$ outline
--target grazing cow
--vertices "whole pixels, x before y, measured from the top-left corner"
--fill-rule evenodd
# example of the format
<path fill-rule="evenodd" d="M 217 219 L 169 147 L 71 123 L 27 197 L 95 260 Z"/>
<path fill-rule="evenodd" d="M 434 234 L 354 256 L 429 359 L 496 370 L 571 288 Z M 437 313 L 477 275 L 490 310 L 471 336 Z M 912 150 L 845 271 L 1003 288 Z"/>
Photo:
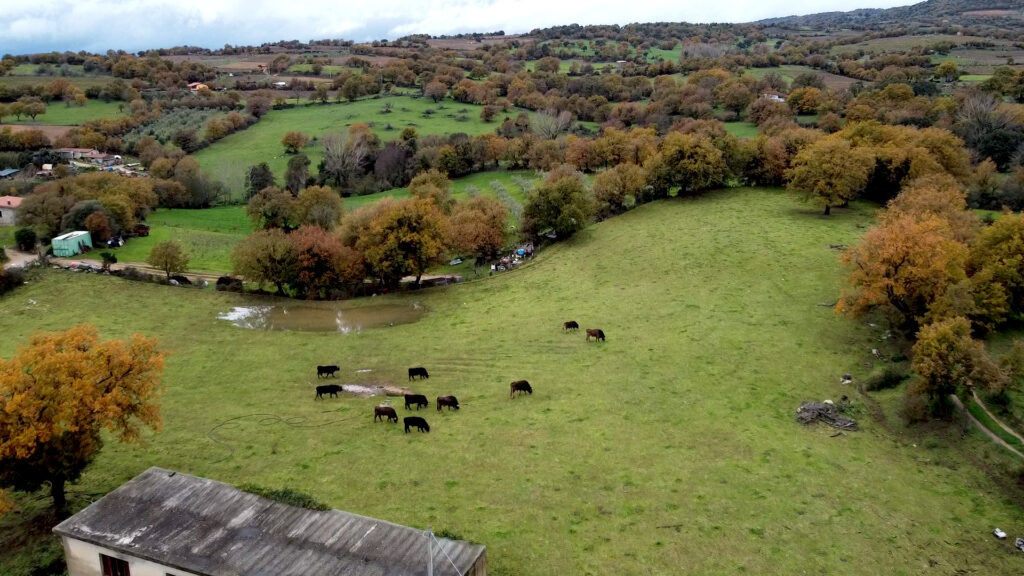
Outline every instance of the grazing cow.
<path fill-rule="evenodd" d="M 420 407 L 426 407 L 429 405 L 427 399 L 425 395 L 417 394 L 405 394 L 405 409 L 411 409 L 411 406 L 415 404 L 418 411 Z"/>
<path fill-rule="evenodd" d="M 570 331 L 575 331 L 579 329 L 579 324 L 575 321 L 571 320 L 563 323 L 563 331 L 567 332 Z"/>
<path fill-rule="evenodd" d="M 596 340 L 605 341 L 605 336 L 603 330 L 599 329 L 591 329 L 587 328 L 586 331 L 586 340 L 589 341 L 592 337 Z"/>
<path fill-rule="evenodd" d="M 430 432 L 430 428 L 429 425 L 423 417 L 404 417 L 404 429 L 405 433 L 409 433 L 412 427 L 416 427 L 421 432 Z"/>
<path fill-rule="evenodd" d="M 383 422 L 385 418 L 389 421 L 393 421 L 398 424 L 398 417 L 394 408 L 389 406 L 376 406 L 374 409 L 374 419 L 375 423 L 379 419 Z"/>
<path fill-rule="evenodd" d="M 418 375 L 422 379 L 429 379 L 429 375 L 425 367 L 414 367 L 408 369 L 408 377 L 410 381 L 415 380 Z"/>
<path fill-rule="evenodd" d="M 332 376 L 341 369 L 335 365 L 317 365 L 317 378 Z"/>
<path fill-rule="evenodd" d="M 457 398 L 454 396 L 444 396 L 440 397 L 437 397 L 436 402 L 438 412 L 442 411 L 442 407 L 446 406 L 450 409 L 454 408 L 455 410 L 459 410 L 460 408 Z"/>
<path fill-rule="evenodd" d="M 330 385 L 320 385 L 316 386 L 316 395 L 315 399 L 322 399 L 325 394 L 327 394 L 335 398 L 339 392 L 343 391 L 343 386 L 335 384 Z"/>
<path fill-rule="evenodd" d="M 528 381 L 522 380 L 512 382 L 510 386 L 510 398 L 514 398 L 516 392 L 526 392 L 532 396 L 532 388 Z"/>

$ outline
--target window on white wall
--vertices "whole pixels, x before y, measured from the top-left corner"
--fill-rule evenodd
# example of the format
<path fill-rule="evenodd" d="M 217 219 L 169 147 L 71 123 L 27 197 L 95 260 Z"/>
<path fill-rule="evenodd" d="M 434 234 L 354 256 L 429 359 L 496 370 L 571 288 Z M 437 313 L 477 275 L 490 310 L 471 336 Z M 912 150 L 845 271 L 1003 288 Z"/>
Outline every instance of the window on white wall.
<path fill-rule="evenodd" d="M 120 559 L 100 554 L 102 572 L 103 576 L 130 576 L 129 566 L 127 561 Z"/>

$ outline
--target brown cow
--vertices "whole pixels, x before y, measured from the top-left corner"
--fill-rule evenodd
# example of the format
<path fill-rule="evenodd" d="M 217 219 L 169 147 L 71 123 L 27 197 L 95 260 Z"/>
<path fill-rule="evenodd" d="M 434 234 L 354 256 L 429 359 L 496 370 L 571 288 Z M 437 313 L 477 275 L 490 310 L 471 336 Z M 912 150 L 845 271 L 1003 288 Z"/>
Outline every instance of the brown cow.
<path fill-rule="evenodd" d="M 440 412 L 443 406 L 447 406 L 449 410 L 453 408 L 458 411 L 460 408 L 457 398 L 454 396 L 443 396 L 436 399 L 437 411 Z"/>
<path fill-rule="evenodd" d="M 586 340 L 589 341 L 592 337 L 596 340 L 605 341 L 605 336 L 603 330 L 599 329 L 591 329 L 587 328 L 586 331 Z"/>
<path fill-rule="evenodd" d="M 563 323 L 563 331 L 567 332 L 570 331 L 575 331 L 579 329 L 579 324 L 575 321 L 571 320 Z"/>
<path fill-rule="evenodd" d="M 376 406 L 374 409 L 374 419 L 375 423 L 379 419 L 383 422 L 385 418 L 389 421 L 393 421 L 398 424 L 398 417 L 394 408 L 389 406 Z"/>
<path fill-rule="evenodd" d="M 528 381 L 522 380 L 512 382 L 510 386 L 510 398 L 514 398 L 516 392 L 526 392 L 532 396 L 532 388 Z"/>

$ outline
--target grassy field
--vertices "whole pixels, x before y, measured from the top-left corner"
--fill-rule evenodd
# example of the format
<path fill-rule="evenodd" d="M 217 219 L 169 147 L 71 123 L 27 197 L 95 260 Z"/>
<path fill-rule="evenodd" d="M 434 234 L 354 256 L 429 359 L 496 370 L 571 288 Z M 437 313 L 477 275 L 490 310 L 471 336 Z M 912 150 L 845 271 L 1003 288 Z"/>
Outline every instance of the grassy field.
<path fill-rule="evenodd" d="M 18 228 L 15 226 L 0 226 L 0 249 L 7 247 L 13 246 L 15 233 Z"/>
<path fill-rule="evenodd" d="M 678 62 L 681 56 L 682 50 L 682 46 L 678 44 L 671 50 L 665 50 L 657 47 L 653 47 L 648 50 L 648 61 L 652 62 L 656 62 L 660 60 L 675 62 Z"/>
<path fill-rule="evenodd" d="M 755 138 L 758 134 L 757 126 L 752 122 L 738 122 L 728 122 L 724 123 L 726 131 L 739 138 Z"/>
<path fill-rule="evenodd" d="M 422 303 L 430 312 L 416 324 L 369 330 L 357 335 L 246 331 L 216 319 L 217 314 L 252 301 L 240 295 L 131 283 L 109 277 L 48 271 L 0 301 L 0 356 L 8 358 L 30 333 L 92 321 L 108 339 L 140 332 L 157 337 L 169 354 L 165 372 L 164 429 L 141 446 L 109 444 L 70 495 L 79 507 L 153 465 L 225 481 L 302 490 L 331 506 L 416 527 L 434 527 L 486 545 L 490 575 L 631 574 L 1007 574 L 1020 572 L 1019 558 L 990 534 L 993 526 L 1019 527 L 1020 507 L 978 469 L 1005 464 L 1005 456 L 974 433 L 961 440 L 955 426 L 905 430 L 892 415 L 900 390 L 877 393 L 889 420 L 874 420 L 856 392 L 839 384 L 839 374 L 868 374 L 882 328 L 843 319 L 818 303 L 834 301 L 842 275 L 830 243 L 851 243 L 872 221 L 873 211 L 859 204 L 828 219 L 784 192 L 742 189 L 654 203 L 588 229 L 518 271 L 456 286 L 351 303 Z M 429 396 L 456 394 L 463 410 L 440 414 L 429 408 L 430 434 L 405 434 L 395 425 L 371 423 L 374 399 L 314 400 L 315 364 L 342 365 L 339 384 L 363 380 L 405 382 L 407 366 L 426 365 L 432 377 L 413 388 Z M 31 552 L 25 534 L 39 534 L 35 544 L 51 542 L 45 518 L 34 516 L 46 499 L 21 496 L 26 513 L 0 518 L 0 573 L 13 576 Z M 800 427 L 793 414 L 802 401 L 843 396 L 853 396 L 862 430 L 837 436 L 827 427 Z M 607 343 L 586 343 L 582 334 L 562 334 L 560 322 L 571 319 L 607 332 Z M 534 395 L 509 400 L 508 382 L 524 378 L 534 385 Z"/>
<path fill-rule="evenodd" d="M 56 77 L 52 76 L 18 75 L 8 75 L 4 76 L 0 76 L 0 85 L 12 87 L 30 85 L 34 86 L 50 84 Z M 95 86 L 104 86 L 114 79 L 112 76 L 70 76 L 65 78 L 72 84 L 83 89 Z"/>
<path fill-rule="evenodd" d="M 787 83 L 791 83 L 796 76 L 802 73 L 809 73 L 821 76 L 826 86 L 836 89 L 848 88 L 858 81 L 856 79 L 830 73 L 815 69 L 810 67 L 797 65 L 781 65 L 783 66 L 768 68 L 746 68 L 743 74 L 751 76 L 756 79 L 760 79 L 770 73 L 775 73 L 780 75 Z"/>
<path fill-rule="evenodd" d="M 481 106 L 457 103 L 449 100 L 438 103 L 423 98 L 392 97 L 380 99 L 369 99 L 343 104 L 304 106 L 270 112 L 251 128 L 222 139 L 194 155 L 200 164 L 215 178 L 225 183 L 235 197 L 239 196 L 244 186 L 244 175 L 249 166 L 267 161 L 278 178 L 284 178 L 288 160 L 280 141 L 286 132 L 294 130 L 319 138 L 328 133 L 344 131 L 353 123 L 372 123 L 372 130 L 384 141 L 398 138 L 405 127 L 414 125 L 420 135 L 464 133 L 474 135 L 495 130 L 502 117 L 491 123 L 484 123 L 479 118 Z M 315 172 L 321 158 L 322 148 L 318 142 L 303 151 L 312 159 L 311 171 Z M 383 113 L 385 103 L 392 106 L 391 113 Z M 425 113 L 428 109 L 435 111 L 427 117 Z"/>
<path fill-rule="evenodd" d="M 162 241 L 173 240 L 179 242 L 190 257 L 189 271 L 226 273 L 231 270 L 230 253 L 240 240 L 253 231 L 243 206 L 227 206 L 200 210 L 168 209 L 159 210 L 148 217 L 147 222 L 151 227 L 149 236 L 129 239 L 123 247 L 109 250 L 122 262 L 145 262 L 154 245 Z M 86 258 L 100 260 L 100 249 L 87 254 Z"/>
<path fill-rule="evenodd" d="M 126 115 L 119 109 L 119 105 L 127 109 L 126 103 L 120 102 L 104 102 L 100 100 L 89 100 L 85 106 L 80 107 L 76 106 L 68 107 L 62 102 L 56 101 L 48 104 L 46 113 L 37 117 L 34 122 L 26 116 L 16 123 L 30 126 L 35 125 L 80 125 L 86 121 L 101 118 L 112 118 Z M 15 117 L 8 117 L 6 122 L 10 123 Z"/>
<path fill-rule="evenodd" d="M 189 270 L 197 272 L 229 273 L 231 269 L 230 253 L 240 240 L 253 231 L 244 206 L 235 205 L 198 210 L 176 209 L 162 209 L 150 215 L 146 221 L 151 227 L 149 236 L 129 239 L 123 247 L 109 250 L 122 262 L 144 262 L 155 244 L 162 241 L 173 240 L 180 242 L 190 256 Z M 454 180 L 452 188 L 453 196 L 459 199 L 467 198 L 473 187 L 481 194 L 499 197 L 498 191 L 491 185 L 495 182 L 500 182 L 510 197 L 521 204 L 525 199 L 525 192 L 516 179 L 523 179 L 536 183 L 540 178 L 537 173 L 525 170 L 517 171 L 502 170 L 477 173 Z M 408 197 L 407 188 L 397 188 L 375 194 L 344 198 L 345 210 L 350 211 L 364 205 L 376 202 L 385 197 Z M 12 243 L 14 228 L 0 227 L 0 243 L 9 235 Z M 82 256 L 82 259 L 101 261 L 100 250 Z"/>

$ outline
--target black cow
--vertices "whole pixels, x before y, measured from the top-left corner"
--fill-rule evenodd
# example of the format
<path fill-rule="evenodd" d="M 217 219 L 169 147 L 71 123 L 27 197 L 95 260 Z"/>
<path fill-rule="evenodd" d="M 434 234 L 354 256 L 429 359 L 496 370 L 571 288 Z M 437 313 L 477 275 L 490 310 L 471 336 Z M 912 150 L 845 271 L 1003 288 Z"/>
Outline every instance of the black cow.
<path fill-rule="evenodd" d="M 425 395 L 417 394 L 404 394 L 405 402 L 405 409 L 411 409 L 411 406 L 415 404 L 418 411 L 420 407 L 427 407 L 429 404 L 427 399 Z"/>
<path fill-rule="evenodd" d="M 510 398 L 514 398 L 516 392 L 526 392 L 532 396 L 532 388 L 528 381 L 522 380 L 512 382 L 510 386 Z"/>
<path fill-rule="evenodd" d="M 405 433 L 409 433 L 412 427 L 416 427 L 421 432 L 430 432 L 430 428 L 429 425 L 423 417 L 404 417 L 404 429 Z"/>
<path fill-rule="evenodd" d="M 437 397 L 436 401 L 437 411 L 439 412 L 443 409 L 441 408 L 446 406 L 450 409 L 454 408 L 455 410 L 459 410 L 460 408 L 457 398 L 454 396 L 443 396 L 441 397 Z"/>
<path fill-rule="evenodd" d="M 317 378 L 332 376 L 341 369 L 335 365 L 317 365 Z"/>
<path fill-rule="evenodd" d="M 429 379 L 429 375 L 425 367 L 413 367 L 408 369 L 408 377 L 410 381 L 415 380 L 418 375 L 422 379 Z"/>
<path fill-rule="evenodd" d="M 333 397 L 337 397 L 338 392 L 344 391 L 342 385 L 332 384 L 330 385 L 320 385 L 316 386 L 316 399 L 322 399 L 325 394 L 328 394 Z"/>
<path fill-rule="evenodd" d="M 568 331 L 575 331 L 579 329 L 579 324 L 575 321 L 571 320 L 563 323 L 563 331 L 567 332 Z"/>
<path fill-rule="evenodd" d="M 589 341 L 592 337 L 596 340 L 605 341 L 605 335 L 602 329 L 591 329 L 587 328 L 586 331 L 586 340 Z"/>
<path fill-rule="evenodd" d="M 374 409 L 374 419 L 375 423 L 379 419 L 383 422 L 385 418 L 389 421 L 398 422 L 398 417 L 394 408 L 389 406 L 376 406 Z"/>

